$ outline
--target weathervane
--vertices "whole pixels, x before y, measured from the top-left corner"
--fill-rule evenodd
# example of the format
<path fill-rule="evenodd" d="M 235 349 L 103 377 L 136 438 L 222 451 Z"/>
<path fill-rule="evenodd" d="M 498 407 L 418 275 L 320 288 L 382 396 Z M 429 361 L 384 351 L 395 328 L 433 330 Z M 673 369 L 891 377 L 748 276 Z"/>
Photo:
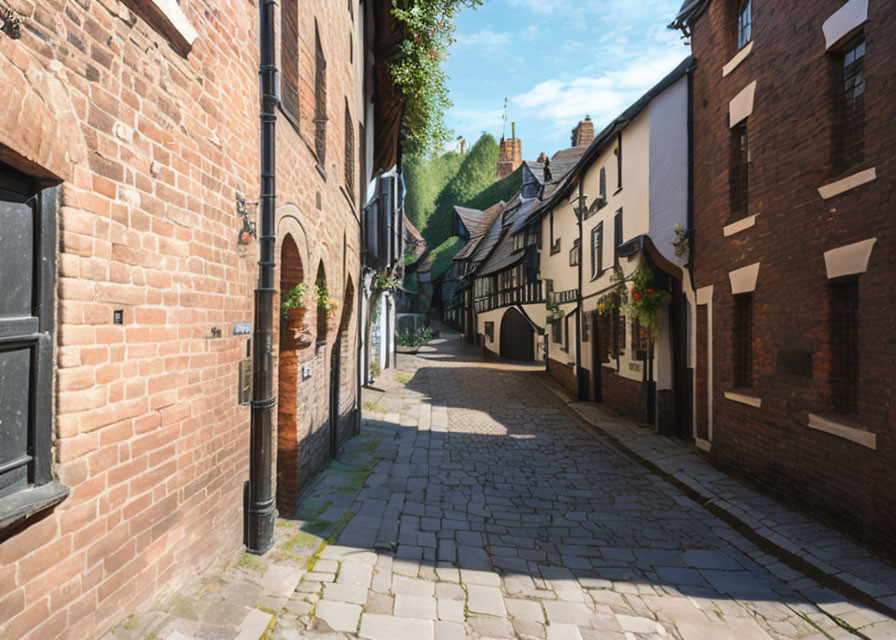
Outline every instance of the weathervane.
<path fill-rule="evenodd" d="M 506 129 L 509 101 L 507 97 L 505 97 L 504 104 L 503 121 L 502 140 L 504 140 L 506 136 Z"/>

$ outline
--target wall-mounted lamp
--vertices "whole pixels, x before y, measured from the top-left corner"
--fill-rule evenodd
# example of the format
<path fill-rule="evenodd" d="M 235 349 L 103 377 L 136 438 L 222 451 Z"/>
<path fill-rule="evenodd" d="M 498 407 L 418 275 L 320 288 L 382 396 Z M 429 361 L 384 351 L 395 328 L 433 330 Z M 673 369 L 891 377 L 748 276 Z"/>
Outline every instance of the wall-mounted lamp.
<path fill-rule="evenodd" d="M 237 215 L 242 218 L 242 227 L 238 236 L 238 243 L 241 245 L 248 245 L 252 238 L 257 238 L 255 221 L 249 221 L 249 214 L 248 205 L 250 205 L 238 191 L 236 195 L 237 207 Z M 257 203 L 250 203 L 256 206 Z"/>

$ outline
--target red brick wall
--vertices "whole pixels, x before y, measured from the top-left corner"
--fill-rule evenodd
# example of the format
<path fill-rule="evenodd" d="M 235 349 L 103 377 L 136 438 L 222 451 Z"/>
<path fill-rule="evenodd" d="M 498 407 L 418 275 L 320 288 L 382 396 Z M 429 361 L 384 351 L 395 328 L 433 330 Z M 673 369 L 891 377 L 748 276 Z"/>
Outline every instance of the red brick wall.
<path fill-rule="evenodd" d="M 834 116 L 830 95 L 838 62 L 825 52 L 822 23 L 843 4 L 838 0 L 794 4 L 755 0 L 752 53 L 724 79 L 720 69 L 734 54 L 724 2 L 713 2 L 694 28 L 692 41 L 697 64 L 694 80 L 694 128 L 695 286 L 713 285 L 713 461 L 729 469 L 734 469 L 782 497 L 802 505 L 879 549 L 896 550 L 896 477 L 892 472 L 896 456 L 894 400 L 896 347 L 893 337 L 893 318 L 896 311 L 896 224 L 892 215 L 894 118 L 891 63 L 896 55 L 896 17 L 885 3 L 870 3 L 867 23 L 865 160 L 845 174 L 875 167 L 878 178 L 869 184 L 823 201 L 816 189 L 839 178 L 832 165 L 832 131 Z M 860 276 L 860 386 L 858 414 L 843 418 L 877 435 L 877 451 L 807 428 L 807 412 L 830 413 L 829 387 L 830 359 L 828 316 L 829 285 L 823 257 L 824 251 L 876 236 L 868 272 Z M 751 393 L 761 398 L 761 410 L 730 401 L 722 394 L 732 388 L 732 296 L 727 272 L 760 261 L 761 265 L 754 300 L 754 387 Z M 728 102 L 754 79 L 757 83 L 754 109 L 748 120 L 751 154 L 749 197 L 751 214 L 758 214 L 755 226 L 725 239 L 722 234 L 729 208 L 727 167 L 729 150 Z M 795 349 L 812 354 L 811 378 L 792 374 L 779 367 L 780 352 Z M 698 423 L 704 424 L 706 371 L 699 363 L 702 351 L 698 349 Z M 697 331 L 708 330 L 701 318 Z"/>
<path fill-rule="evenodd" d="M 13 0 L 10 6 L 26 20 L 20 41 L 0 35 L 0 159 L 26 172 L 60 178 L 54 473 L 72 490 L 70 497 L 48 514 L 0 534 L 0 637 L 34 640 L 94 638 L 133 611 L 175 591 L 207 567 L 232 562 L 242 539 L 242 485 L 248 474 L 249 407 L 237 406 L 237 363 L 246 355 L 246 338 L 231 335 L 235 322 L 251 321 L 258 245 L 237 246 L 236 191 L 258 200 L 257 6 L 247 2 L 186 0 L 179 3 L 200 35 L 188 57 L 173 51 L 166 39 L 112 0 L 76 3 L 59 0 Z M 309 70 L 316 14 L 328 60 L 328 152 L 322 177 L 307 142 L 280 116 L 278 125 L 278 239 L 294 233 L 306 275 L 323 262 L 334 297 L 341 302 L 349 274 L 358 273 L 358 208 L 343 186 L 343 126 L 346 95 L 357 122 L 360 48 L 356 42 L 353 67 L 348 52 L 353 23 L 345 6 L 319 1 L 303 7 L 300 25 L 304 131 L 311 116 L 309 90 L 314 78 Z M 328 421 L 329 352 L 332 336 L 303 402 L 303 426 L 316 434 Z M 344 381 L 353 380 L 356 319 L 347 331 Z M 347 384 L 341 401 L 354 403 L 354 384 Z M 116 308 L 124 311 L 124 326 L 111 324 Z"/>
<path fill-rule="evenodd" d="M 621 414 L 632 418 L 642 423 L 647 423 L 647 393 L 648 387 L 647 383 L 635 381 L 628 379 L 616 374 L 613 370 L 606 367 L 600 367 L 602 404 Z"/>
<path fill-rule="evenodd" d="M 560 383 L 566 393 L 575 398 L 577 397 L 577 385 L 575 373 L 575 368 L 565 363 L 561 363 L 548 357 L 547 364 L 547 373 L 558 382 Z"/>

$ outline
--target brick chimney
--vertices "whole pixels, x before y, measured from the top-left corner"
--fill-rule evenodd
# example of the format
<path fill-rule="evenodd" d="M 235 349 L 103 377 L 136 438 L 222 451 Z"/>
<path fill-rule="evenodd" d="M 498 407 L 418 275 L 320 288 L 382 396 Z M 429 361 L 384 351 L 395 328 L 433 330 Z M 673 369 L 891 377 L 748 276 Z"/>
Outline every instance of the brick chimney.
<path fill-rule="evenodd" d="M 502 139 L 500 142 L 498 163 L 497 164 L 497 180 L 501 180 L 508 176 L 521 166 L 522 162 L 521 144 L 521 140 L 515 137 L 515 123 L 512 123 L 512 138 L 508 140 Z"/>
<path fill-rule="evenodd" d="M 580 121 L 578 125 L 572 130 L 572 146 L 575 147 L 588 146 L 594 140 L 594 127 L 589 115 L 584 120 Z"/>

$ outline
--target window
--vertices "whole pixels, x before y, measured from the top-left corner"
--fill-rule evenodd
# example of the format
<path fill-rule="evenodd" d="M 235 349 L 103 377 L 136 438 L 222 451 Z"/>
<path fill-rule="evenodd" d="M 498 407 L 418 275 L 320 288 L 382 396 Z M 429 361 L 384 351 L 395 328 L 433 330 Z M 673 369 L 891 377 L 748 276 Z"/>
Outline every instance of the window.
<path fill-rule="evenodd" d="M 622 171 L 623 167 L 622 160 L 622 135 L 620 132 L 617 136 L 617 147 L 614 153 L 615 153 L 617 161 L 617 191 L 622 190 Z"/>
<path fill-rule="evenodd" d="M 608 363 L 611 359 L 620 357 L 625 352 L 626 330 L 626 317 L 620 314 L 618 306 L 613 308 L 599 316 L 598 325 L 598 335 L 600 350 L 601 362 Z"/>
<path fill-rule="evenodd" d="M 749 150 L 746 123 L 735 126 L 731 131 L 730 152 L 729 185 L 730 207 L 730 217 L 731 221 L 742 219 L 748 215 L 749 203 L 748 193 L 749 189 L 749 172 L 750 154 Z"/>
<path fill-rule="evenodd" d="M 297 123 L 299 118 L 299 88 L 298 39 L 298 0 L 284 0 L 281 6 L 281 65 L 282 73 L 281 102 L 284 112 Z"/>
<path fill-rule="evenodd" d="M 641 326 L 637 318 L 632 318 L 632 350 L 635 359 L 642 360 L 647 360 L 650 356 L 651 339 L 647 329 Z"/>
<path fill-rule="evenodd" d="M 527 246 L 540 246 L 540 226 L 536 224 L 527 228 L 525 235 L 525 242 Z"/>
<path fill-rule="evenodd" d="M 525 234 L 521 232 L 513 236 L 513 250 L 515 251 L 523 249 L 525 245 Z"/>
<path fill-rule="evenodd" d="M 613 335 L 613 356 L 618 358 L 625 352 L 626 334 L 626 317 L 620 314 L 618 306 L 613 309 L 611 316 Z"/>
<path fill-rule="evenodd" d="M 753 299 L 752 294 L 739 294 L 734 296 L 732 342 L 733 385 L 736 389 L 751 389 L 753 385 L 753 361 L 752 344 L 753 322 Z"/>
<path fill-rule="evenodd" d="M 354 174 L 355 150 L 354 129 L 352 117 L 347 98 L 345 104 L 345 154 L 344 158 L 345 164 L 345 182 L 349 196 L 354 197 L 354 185 L 355 181 Z"/>
<path fill-rule="evenodd" d="M 737 49 L 739 50 L 746 46 L 751 39 L 752 21 L 752 0 L 740 0 L 737 21 Z"/>
<path fill-rule="evenodd" d="M 549 222 L 550 228 L 550 239 L 551 247 L 550 252 L 552 255 L 558 253 L 560 250 L 560 240 L 558 237 L 555 241 L 554 232 L 554 214 L 551 210 Z"/>
<path fill-rule="evenodd" d="M 623 215 L 622 208 L 616 212 L 614 219 L 614 264 L 618 264 L 618 255 L 620 246 L 623 244 Z"/>
<path fill-rule="evenodd" d="M 40 508 L 59 502 L 68 492 L 60 485 L 51 481 L 51 440 L 53 416 L 53 388 L 52 384 L 56 237 L 55 189 L 42 189 L 30 178 L 0 165 L 0 220 L 4 221 L 0 239 L 0 283 L 3 293 L 0 297 L 0 371 L 7 374 L 0 377 L 0 500 L 26 489 L 45 485 L 50 491 L 42 490 L 38 506 L 32 501 L 22 509 L 14 508 L 12 513 L 0 511 L 6 522 L 18 520 Z"/>
<path fill-rule="evenodd" d="M 850 278 L 830 282 L 830 323 L 831 365 L 830 384 L 832 405 L 836 412 L 846 414 L 856 413 L 857 408 L 859 373 L 858 330 L 859 317 L 858 310 L 858 278 Z"/>
<path fill-rule="evenodd" d="M 580 241 L 577 237 L 573 243 L 573 247 L 569 253 L 569 266 L 575 266 L 579 265 L 581 253 L 580 248 Z"/>
<path fill-rule="evenodd" d="M 323 169 L 325 165 L 327 112 L 326 99 L 326 63 L 318 29 L 316 24 L 315 29 L 315 116 L 314 120 L 315 128 L 315 148 L 318 164 Z"/>
<path fill-rule="evenodd" d="M 864 36 L 859 41 L 854 41 L 847 46 L 842 59 L 840 82 L 838 115 L 835 127 L 836 145 L 835 170 L 844 170 L 862 162 L 864 158 L 864 131 L 865 119 L 864 100 L 865 90 L 864 69 L 865 47 Z"/>
<path fill-rule="evenodd" d="M 571 340 L 569 328 L 569 316 L 565 316 L 563 319 L 564 331 L 564 337 L 563 350 L 568 353 L 569 352 L 570 342 Z"/>
<path fill-rule="evenodd" d="M 604 205 L 607 201 L 606 182 L 606 169 L 601 167 L 599 174 L 599 196 Z"/>
<path fill-rule="evenodd" d="M 603 222 L 599 222 L 591 231 L 592 261 L 592 279 L 597 277 L 603 272 L 602 263 L 603 233 Z"/>
<path fill-rule="evenodd" d="M 605 363 L 610 361 L 612 335 L 611 321 L 612 323 L 611 314 L 609 312 L 599 315 L 597 330 L 598 328 L 598 336 L 600 352 L 600 362 Z"/>
<path fill-rule="evenodd" d="M 560 319 L 554 319 L 552 323 L 551 331 L 552 329 L 551 339 L 553 343 L 562 345 L 563 339 L 563 328 Z"/>

